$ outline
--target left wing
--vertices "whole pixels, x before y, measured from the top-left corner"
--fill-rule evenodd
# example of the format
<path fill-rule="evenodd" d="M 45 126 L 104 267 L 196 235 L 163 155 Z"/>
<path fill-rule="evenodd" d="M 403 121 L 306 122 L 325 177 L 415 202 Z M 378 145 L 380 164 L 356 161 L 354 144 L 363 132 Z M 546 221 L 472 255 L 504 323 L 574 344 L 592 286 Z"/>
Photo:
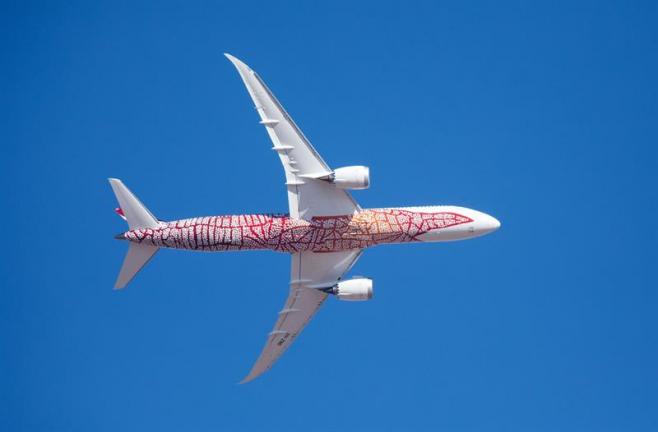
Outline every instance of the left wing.
<path fill-rule="evenodd" d="M 358 205 L 347 191 L 337 187 L 326 179 L 330 178 L 334 173 L 321 157 L 258 75 L 243 62 L 229 54 L 225 54 L 237 69 L 254 103 L 263 124 L 273 144 L 272 149 L 277 152 L 284 169 L 288 194 L 290 217 L 308 220 L 317 215 L 351 215 L 360 209 Z"/>
<path fill-rule="evenodd" d="M 327 294 L 317 289 L 333 286 L 353 266 L 363 250 L 358 250 L 324 253 L 303 252 L 291 254 L 291 269 L 290 292 L 283 309 L 279 313 L 279 317 L 258 359 L 247 376 L 241 383 L 251 381 L 269 369 L 293 342 L 326 299 Z"/>

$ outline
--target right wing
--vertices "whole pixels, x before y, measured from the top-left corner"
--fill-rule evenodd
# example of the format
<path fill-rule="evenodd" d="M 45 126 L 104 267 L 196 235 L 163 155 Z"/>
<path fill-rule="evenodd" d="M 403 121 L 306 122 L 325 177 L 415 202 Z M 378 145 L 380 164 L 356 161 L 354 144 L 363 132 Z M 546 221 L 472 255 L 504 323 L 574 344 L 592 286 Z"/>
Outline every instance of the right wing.
<path fill-rule="evenodd" d="M 247 376 L 241 383 L 251 381 L 269 369 L 293 342 L 329 295 L 317 289 L 333 286 L 353 266 L 363 250 L 351 250 L 347 251 L 324 253 L 303 252 L 291 254 L 291 271 L 290 292 L 283 309 L 279 313 L 279 317 L 258 359 Z"/>
<path fill-rule="evenodd" d="M 361 209 L 348 192 L 323 179 L 331 177 L 333 172 L 321 157 L 258 75 L 240 60 L 228 54 L 225 54 L 237 69 L 254 103 L 263 124 L 273 144 L 273 148 L 278 154 L 284 167 L 288 195 L 290 217 L 308 220 L 317 215 L 350 215 Z"/>

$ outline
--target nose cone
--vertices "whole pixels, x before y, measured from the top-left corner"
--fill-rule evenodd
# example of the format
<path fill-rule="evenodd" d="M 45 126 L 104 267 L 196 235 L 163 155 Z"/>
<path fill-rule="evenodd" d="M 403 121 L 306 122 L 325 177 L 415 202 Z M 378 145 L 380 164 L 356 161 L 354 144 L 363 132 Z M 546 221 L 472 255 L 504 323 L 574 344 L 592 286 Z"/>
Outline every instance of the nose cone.
<path fill-rule="evenodd" d="M 478 235 L 482 235 L 487 234 L 496 230 L 501 226 L 500 222 L 494 217 L 484 213 L 480 213 L 475 222 L 475 229 Z"/>

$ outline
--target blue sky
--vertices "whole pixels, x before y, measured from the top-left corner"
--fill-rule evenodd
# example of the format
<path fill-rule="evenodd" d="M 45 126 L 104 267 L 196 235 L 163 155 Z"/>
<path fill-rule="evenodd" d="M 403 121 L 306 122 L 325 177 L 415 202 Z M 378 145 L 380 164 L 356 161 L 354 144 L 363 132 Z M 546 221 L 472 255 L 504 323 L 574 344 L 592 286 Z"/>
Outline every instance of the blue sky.
<path fill-rule="evenodd" d="M 212 430 L 634 430 L 658 430 L 657 197 L 658 10 L 654 2 L 272 2 L 103 2 L 3 3 L 0 74 L 4 239 L 0 311 L 0 429 L 21 431 Z M 160 219 L 172 219 L 200 215 L 287 211 L 282 170 L 237 73 L 221 52 L 234 53 L 259 72 L 327 161 L 334 167 L 360 163 L 371 166 L 372 188 L 354 195 L 364 207 L 440 204 L 464 205 L 496 215 L 503 227 L 493 235 L 461 243 L 379 247 L 366 252 L 353 271 L 375 279 L 375 301 L 362 303 L 329 301 L 290 350 L 268 374 L 248 385 L 237 385 L 257 356 L 287 294 L 288 256 L 270 252 L 215 254 L 162 251 L 124 292 L 111 290 L 127 245 L 111 238 L 126 227 L 112 211 L 116 205 L 106 177 L 121 177 Z"/>

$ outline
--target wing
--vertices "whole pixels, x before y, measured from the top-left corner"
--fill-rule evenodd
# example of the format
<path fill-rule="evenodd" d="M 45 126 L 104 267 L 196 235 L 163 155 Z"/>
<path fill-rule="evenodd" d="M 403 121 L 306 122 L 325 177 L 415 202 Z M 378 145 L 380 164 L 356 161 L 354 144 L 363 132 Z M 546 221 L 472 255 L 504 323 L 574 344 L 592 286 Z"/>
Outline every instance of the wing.
<path fill-rule="evenodd" d="M 325 253 L 302 252 L 291 255 L 291 270 L 290 291 L 284 307 L 279 313 L 279 317 L 258 359 L 247 376 L 241 383 L 251 381 L 268 370 L 294 341 L 322 304 L 326 300 L 327 294 L 317 289 L 332 286 L 351 268 L 361 254 L 361 249 L 348 251 Z"/>
<path fill-rule="evenodd" d="M 225 54 L 237 69 L 254 103 L 273 145 L 272 149 L 278 153 L 285 172 L 290 216 L 308 220 L 317 215 L 337 215 L 352 214 L 360 209 L 358 205 L 347 191 L 338 188 L 333 184 L 325 180 L 334 173 L 317 152 L 258 75 L 245 64 L 229 54 Z"/>

